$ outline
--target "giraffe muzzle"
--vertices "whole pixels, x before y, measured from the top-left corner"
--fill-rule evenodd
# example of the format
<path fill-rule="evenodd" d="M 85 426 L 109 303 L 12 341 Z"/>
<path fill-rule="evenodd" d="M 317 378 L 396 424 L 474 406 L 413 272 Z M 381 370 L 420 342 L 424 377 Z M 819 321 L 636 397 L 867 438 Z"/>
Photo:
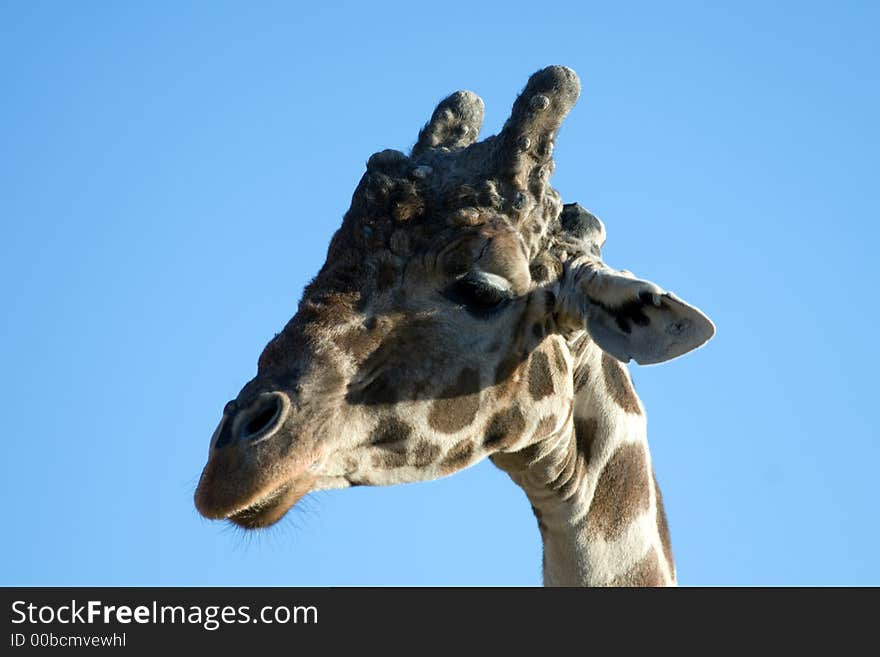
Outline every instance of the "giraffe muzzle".
<path fill-rule="evenodd" d="M 236 400 L 228 403 L 212 439 L 208 458 L 194 496 L 196 507 L 203 516 L 212 519 L 227 519 L 245 528 L 265 527 L 279 520 L 293 504 L 310 490 L 315 478 L 309 470 L 318 456 L 300 440 L 295 427 L 288 426 L 295 415 L 291 398 L 283 391 L 267 391 L 254 396 L 246 395 L 244 404 Z"/>

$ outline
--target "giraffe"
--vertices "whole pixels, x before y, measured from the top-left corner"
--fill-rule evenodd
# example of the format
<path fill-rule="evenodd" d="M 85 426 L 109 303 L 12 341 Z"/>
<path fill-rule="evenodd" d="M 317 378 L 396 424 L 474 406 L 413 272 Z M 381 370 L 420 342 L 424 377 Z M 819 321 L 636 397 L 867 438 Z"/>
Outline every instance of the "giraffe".
<path fill-rule="evenodd" d="M 372 154 L 320 272 L 305 289 L 294 316 L 260 353 L 256 375 L 223 410 L 194 498 L 200 514 L 255 530 L 275 523 L 306 494 L 315 490 L 424 481 L 450 475 L 487 457 L 523 489 L 536 518 L 543 545 L 544 585 L 675 585 L 676 576 L 667 523 L 648 448 L 645 412 L 623 363 L 658 364 L 703 345 L 715 332 L 705 314 L 657 285 L 606 265 L 600 256 L 606 233 L 603 222 L 576 203 L 564 203 L 550 184 L 554 138 L 581 91 L 578 76 L 565 66 L 551 66 L 532 75 L 499 134 L 478 141 L 484 102 L 472 92 L 458 91 L 440 102 L 408 155 L 393 149 Z"/>

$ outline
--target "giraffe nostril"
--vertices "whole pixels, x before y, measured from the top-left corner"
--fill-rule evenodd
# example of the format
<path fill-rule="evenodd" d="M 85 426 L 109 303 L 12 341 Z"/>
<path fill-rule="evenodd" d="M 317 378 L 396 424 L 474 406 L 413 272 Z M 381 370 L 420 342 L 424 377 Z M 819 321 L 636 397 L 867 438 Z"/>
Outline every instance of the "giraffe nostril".
<path fill-rule="evenodd" d="M 268 394 L 259 397 L 252 407 L 248 409 L 240 424 L 239 441 L 252 441 L 268 433 L 279 424 L 283 408 L 280 396 L 275 394 Z"/>

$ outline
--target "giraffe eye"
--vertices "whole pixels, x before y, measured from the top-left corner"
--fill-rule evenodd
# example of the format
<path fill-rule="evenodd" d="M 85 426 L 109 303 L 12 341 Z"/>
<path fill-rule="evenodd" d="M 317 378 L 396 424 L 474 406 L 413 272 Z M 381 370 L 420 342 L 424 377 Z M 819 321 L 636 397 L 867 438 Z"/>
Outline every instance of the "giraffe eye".
<path fill-rule="evenodd" d="M 475 276 L 467 276 L 456 281 L 452 285 L 444 295 L 453 302 L 463 306 L 472 314 L 483 317 L 503 307 L 511 298 L 511 293 L 508 287 L 497 284 L 494 279 L 504 280 L 500 277 L 492 275 L 483 274 Z"/>

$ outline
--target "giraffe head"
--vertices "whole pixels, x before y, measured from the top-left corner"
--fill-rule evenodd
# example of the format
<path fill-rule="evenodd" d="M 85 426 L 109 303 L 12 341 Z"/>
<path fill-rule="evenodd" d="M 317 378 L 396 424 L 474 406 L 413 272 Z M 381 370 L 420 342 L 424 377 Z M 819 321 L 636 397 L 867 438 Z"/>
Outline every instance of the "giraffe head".
<path fill-rule="evenodd" d="M 277 522 L 304 494 L 319 489 L 412 482 L 448 475 L 488 456 L 526 454 L 560 428 L 572 411 L 576 353 L 593 345 L 621 361 L 658 362 L 683 354 L 709 340 L 715 329 L 702 313 L 653 284 L 607 266 L 600 259 L 606 232 L 602 222 L 576 204 L 565 205 L 549 183 L 555 134 L 579 95 L 579 80 L 572 70 L 554 65 L 532 76 L 499 135 L 476 141 L 484 110 L 481 99 L 469 92 L 458 92 L 440 102 L 409 155 L 388 149 L 373 155 L 319 273 L 305 290 L 296 314 L 259 355 L 257 374 L 223 410 L 195 496 L 196 508 L 208 518 L 226 518 L 249 529 Z"/>

